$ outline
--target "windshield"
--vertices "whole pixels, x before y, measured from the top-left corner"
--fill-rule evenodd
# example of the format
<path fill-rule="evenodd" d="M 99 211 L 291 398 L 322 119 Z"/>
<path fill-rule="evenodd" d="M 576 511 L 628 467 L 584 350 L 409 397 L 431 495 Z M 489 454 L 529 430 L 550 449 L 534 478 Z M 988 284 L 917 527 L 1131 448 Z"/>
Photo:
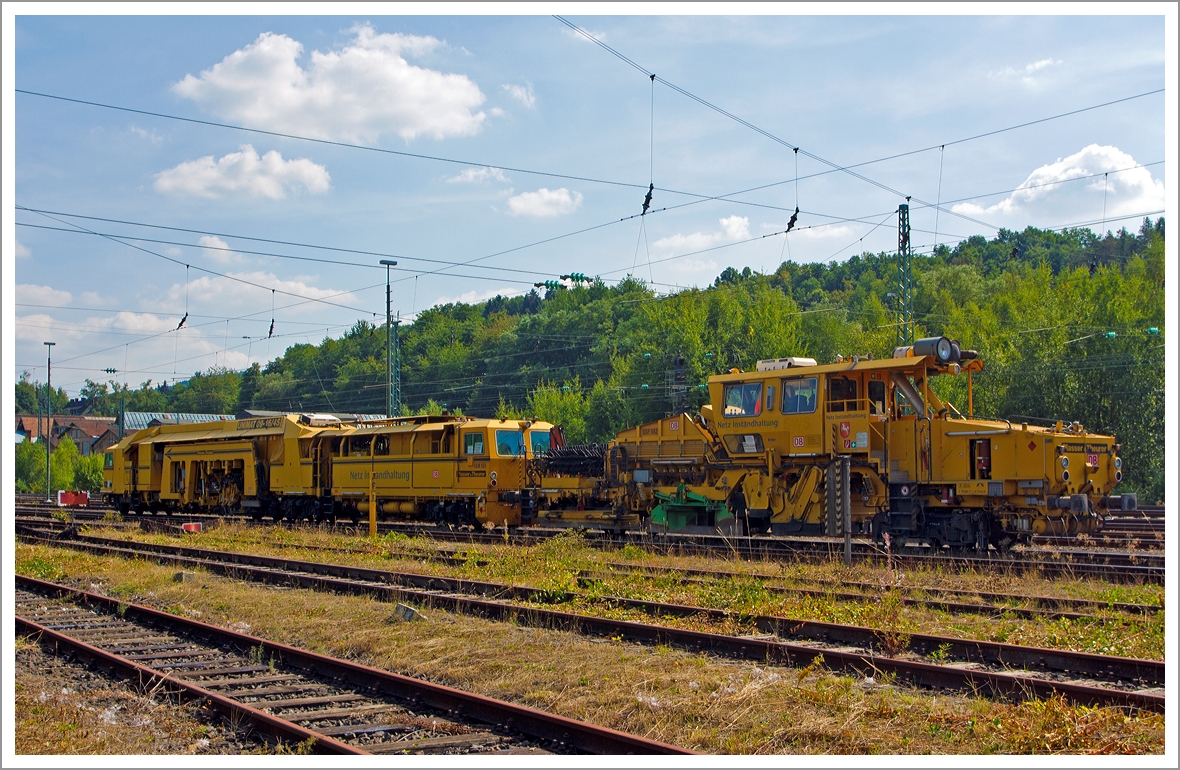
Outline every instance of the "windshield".
<path fill-rule="evenodd" d="M 534 456 L 538 456 L 549 452 L 551 447 L 550 435 L 548 431 L 535 430 L 530 432 L 531 451 Z"/>
<path fill-rule="evenodd" d="M 782 384 L 782 414 L 801 414 L 814 412 L 817 390 L 817 378 L 806 378 L 797 380 L 784 380 Z"/>
<path fill-rule="evenodd" d="M 497 453 L 502 456 L 520 456 L 524 455 L 524 436 L 522 430 L 496 430 L 496 441 Z"/>
<path fill-rule="evenodd" d="M 737 417 L 758 416 L 761 411 L 761 397 L 762 385 L 760 382 L 726 386 L 724 393 L 724 417 Z"/>

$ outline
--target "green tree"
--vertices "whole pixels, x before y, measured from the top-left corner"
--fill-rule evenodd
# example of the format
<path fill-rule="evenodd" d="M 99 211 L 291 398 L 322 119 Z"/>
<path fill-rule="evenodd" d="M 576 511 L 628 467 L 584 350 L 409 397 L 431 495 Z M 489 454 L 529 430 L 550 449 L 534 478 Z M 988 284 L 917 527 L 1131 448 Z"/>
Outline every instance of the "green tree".
<path fill-rule="evenodd" d="M 578 376 L 559 385 L 544 381 L 529 395 L 526 411 L 530 416 L 561 426 L 564 430 L 570 444 L 587 444 L 587 420 L 589 412 L 589 401 Z"/>
<path fill-rule="evenodd" d="M 16 446 L 14 462 L 14 472 L 16 491 L 22 493 L 45 492 L 45 449 L 43 443 L 25 440 Z"/>
<path fill-rule="evenodd" d="M 188 382 L 187 386 L 178 387 L 172 406 L 178 411 L 191 413 L 214 414 L 223 414 L 232 412 L 238 402 L 242 375 L 222 367 L 213 367 L 203 374 L 195 374 Z"/>
<path fill-rule="evenodd" d="M 76 488 L 76 468 L 80 455 L 74 442 L 67 436 L 63 436 L 52 453 L 50 462 L 51 478 L 51 493 L 60 490 L 72 490 Z"/>
<path fill-rule="evenodd" d="M 39 410 L 39 402 L 37 391 L 31 380 L 29 372 L 24 371 L 16 384 L 15 393 L 15 410 L 17 414 L 37 414 Z"/>
<path fill-rule="evenodd" d="M 103 478 L 103 454 L 93 454 L 86 456 L 78 456 L 75 468 L 75 482 L 77 490 L 96 493 L 102 490 Z"/>

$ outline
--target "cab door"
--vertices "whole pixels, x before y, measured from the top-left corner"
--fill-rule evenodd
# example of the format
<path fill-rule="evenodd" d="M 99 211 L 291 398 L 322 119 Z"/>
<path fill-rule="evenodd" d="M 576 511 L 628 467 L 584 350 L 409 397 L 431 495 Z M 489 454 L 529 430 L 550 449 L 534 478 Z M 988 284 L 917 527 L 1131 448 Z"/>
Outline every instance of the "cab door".
<path fill-rule="evenodd" d="M 820 379 L 816 376 L 783 378 L 779 383 L 778 394 L 775 400 L 775 408 L 781 413 L 787 445 L 778 449 L 784 456 L 808 456 L 821 454 L 823 450 L 823 412 L 820 402 Z"/>

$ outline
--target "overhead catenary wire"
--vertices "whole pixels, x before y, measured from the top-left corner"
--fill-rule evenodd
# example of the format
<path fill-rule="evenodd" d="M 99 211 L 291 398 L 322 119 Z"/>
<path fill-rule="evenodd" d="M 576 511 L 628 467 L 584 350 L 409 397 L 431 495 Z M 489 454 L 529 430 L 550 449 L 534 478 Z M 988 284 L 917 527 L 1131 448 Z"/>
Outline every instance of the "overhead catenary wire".
<path fill-rule="evenodd" d="M 81 231 L 116 242 L 158 258 L 180 265 L 184 264 L 186 268 L 186 313 L 188 300 L 188 269 L 192 268 L 210 275 L 257 288 L 277 291 L 285 295 L 309 301 L 330 305 L 357 312 L 365 312 L 357 308 L 329 301 L 319 298 L 313 298 L 287 291 L 280 290 L 238 277 L 222 273 L 199 266 L 194 267 L 183 261 L 127 242 L 131 239 L 105 235 L 76 224 L 64 221 L 54 216 L 42 213 L 40 215 L 66 226 L 76 228 Z"/>
<path fill-rule="evenodd" d="M 235 238 L 288 245 L 350 253 L 368 254 L 378 256 L 392 256 L 379 252 L 370 252 L 352 249 L 269 239 L 252 236 L 169 226 L 85 215 L 73 213 L 30 208 L 19 206 L 16 208 L 36 213 L 116 223 L 182 232 L 189 232 L 220 237 Z M 510 249 L 494 253 L 462 263 L 445 263 L 453 265 L 474 265 L 475 262 L 558 240 L 563 238 L 575 236 L 620 222 L 635 218 L 643 215 L 632 215 L 598 225 L 593 226 Z M 947 201 L 946 205 L 997 195 L 1010 193 L 1022 189 L 1030 189 L 1067 183 L 1096 177 L 1099 174 L 1091 174 L 1067 179 L 1029 185 L 1024 185 L 1009 189 Z M 718 196 L 708 200 L 720 200 L 745 205 L 789 211 L 788 208 L 745 201 L 734 200 L 725 196 Z M 1139 164 L 1121 169 L 1114 170 L 1104 173 L 1119 173 L 1163 164 L 1163 160 L 1151 163 Z M 844 222 L 861 221 L 867 218 L 838 218 L 826 214 L 811 212 L 811 215 L 832 218 L 834 222 Z M 654 212 L 666 211 L 703 201 L 694 201 L 689 203 L 658 209 Z M 17 223 L 18 226 L 29 226 L 44 229 L 58 229 L 24 223 Z M 93 234 L 86 229 L 72 230 L 67 229 L 63 232 L 78 232 L 82 234 Z M 442 261 L 402 256 L 406 259 L 417 259 L 421 261 Z M 744 192 L 764 188 L 750 188 L 747 190 L 729 194 L 734 195 Z M 287 258 L 312 260 L 313 258 L 287 256 Z M 800 178 L 796 170 L 795 178 L 796 188 Z M 190 244 L 183 244 L 198 248 L 211 248 Z M 373 267 L 367 263 L 356 263 L 360 266 Z M 916 208 L 927 208 L 926 204 L 912 207 Z M 140 240 L 131 236 L 124 236 L 131 240 Z M 481 269 L 492 269 L 482 266 L 477 266 Z M 286 256 L 273 254 L 269 256 Z M 810 175 L 806 178 L 810 178 L 817 175 Z M 337 262 L 330 260 L 325 260 L 333 263 Z M 252 253 L 247 251 L 241 250 L 245 253 Z"/>
<path fill-rule="evenodd" d="M 779 137 L 668 81 L 652 73 L 584 30 L 559 16 L 554 16 L 560 21 L 606 50 L 655 80 L 690 99 L 729 118 L 742 125 L 779 144 L 802 153 L 808 157 L 830 167 L 836 171 L 843 172 L 901 198 L 923 201 L 855 171 L 849 166 L 839 164 L 817 155 Z M 1000 229 L 985 222 L 958 212 L 949 211 L 946 213 L 992 229 Z"/>
<path fill-rule="evenodd" d="M 796 199 L 798 199 L 798 181 L 799 177 L 798 172 L 798 167 L 796 167 L 795 177 L 796 193 Z M 1103 199 L 1103 226 L 1106 221 L 1106 211 L 1104 211 L 1106 208 L 1106 199 Z M 653 105 L 654 103 L 654 89 L 655 79 L 654 74 L 652 79 L 651 77 L 651 88 L 653 88 Z M 990 136 L 990 133 L 998 133 L 998 131 L 994 132 L 990 132 L 982 134 L 977 134 L 977 137 Z M 1040 123 L 1041 119 L 1036 121 L 1031 121 L 1027 124 L 1020 124 L 1023 125 L 1030 125 L 1034 123 Z M 1073 114 L 1077 112 L 1081 112 L 1085 110 L 1080 110 L 1069 113 L 1062 113 L 1065 114 Z M 936 210 L 936 237 L 937 235 L 937 208 Z M 1105 103 L 1108 104 L 1114 104 L 1121 100 L 1116 100 L 1111 103 Z M 1147 94 L 1140 94 L 1140 96 L 1147 96 Z M 1129 97 L 1126 99 L 1135 98 L 1139 98 L 1137 97 Z M 1054 119 L 1052 118 L 1046 118 L 1042 120 Z M 417 279 L 415 279 L 415 285 L 417 285 Z M 649 167 L 654 164 L 649 163 Z M 934 205 L 938 206 L 940 203 L 939 199 L 939 203 Z M 1095 107 L 1086 107 L 1089 108 L 1097 108 Z M 361 147 L 361 149 L 365 149 L 365 147 Z M 412 153 L 404 153 L 407 154 L 414 154 Z M 786 244 L 786 237 L 785 239 L 785 246 Z M 1147 92 L 1150 93 L 1156 93 L 1154 92 Z M 1103 105 L 1096 105 L 1099 106 L 1105 106 Z M 967 138 L 962 140 L 968 140 Z M 954 142 L 949 144 L 955 144 Z M 937 242 L 937 236 L 936 238 L 936 244 Z M 686 256 L 685 254 L 680 256 Z M 645 232 L 643 234 L 645 237 Z M 655 283 L 654 281 L 650 283 Z M 650 269 L 649 272 L 650 275 Z"/>
<path fill-rule="evenodd" d="M 745 240 L 729 244 L 724 244 L 717 246 L 673 256 L 652 262 L 657 263 L 665 262 L 701 253 L 743 244 L 780 234 L 781 233 L 772 233 L 764 236 L 760 236 Z M 1080 222 L 1054 227 L 1056 228 L 1043 228 L 1047 230 L 1066 230 L 1098 223 L 1097 222 Z M 1132 219 L 1138 219 L 1147 216 L 1151 216 L 1163 213 L 1162 211 L 1149 211 L 1120 217 L 1121 220 Z M 63 360 L 63 363 L 103 352 L 112 348 L 106 348 L 101 350 L 83 354 Z M 866 234 L 837 252 L 827 259 L 832 259 L 839 254 L 864 239 L 869 233 Z M 144 341 L 160 336 L 169 332 L 161 332 L 161 333 L 145 337 L 140 340 L 134 341 L 130 344 L 137 342 Z M 886 216 L 884 220 L 875 224 L 874 229 L 881 226 L 889 217 L 893 216 L 894 212 L 889 212 Z M 294 303 L 285 307 L 293 307 L 298 305 L 307 304 L 310 300 Z M 247 318 L 251 315 L 257 315 L 258 313 L 244 315 L 237 318 Z M 414 300 L 416 309 L 416 292 L 415 290 Z M 374 288 L 372 286 L 364 288 Z M 344 293 L 353 293 L 351 292 L 341 292 Z M 621 271 L 612 271 L 616 273 Z M 360 291 L 360 289 L 352 291 Z M 1119 221 L 1118 219 L 1113 221 Z"/>
<path fill-rule="evenodd" d="M 641 188 L 640 184 L 617 182 L 545 172 L 516 169 L 500 164 L 466 161 L 376 148 L 247 128 L 113 105 L 43 93 L 17 89 L 18 93 L 109 109 L 148 115 L 168 119 L 261 133 L 358 149 L 482 167 L 493 167 L 525 173 L 530 173 Z M 809 176 L 819 176 L 873 164 L 932 150 L 941 147 L 972 141 L 1010 131 L 1161 93 L 1165 89 L 1155 89 L 1149 91 L 1008 126 L 926 147 L 833 168 Z M 650 77 L 646 70 L 565 20 L 558 17 L 561 21 Z M 694 193 L 669 189 L 663 191 L 691 196 L 700 199 L 683 205 L 726 199 L 722 196 L 704 196 Z M 784 183 L 776 182 L 738 192 L 731 195 L 762 189 Z M 730 201 L 747 205 L 758 205 L 748 202 Z M 918 203 L 926 203 L 915 198 Z"/>
<path fill-rule="evenodd" d="M 852 170 L 853 165 L 841 165 L 804 150 L 715 105 L 656 75 L 589 33 L 560 16 L 554 15 L 556 19 L 587 39 L 646 75 L 689 98 L 782 145 L 802 152 L 809 157 L 832 168 L 833 172 L 843 172 L 893 194 L 905 198 L 907 202 L 912 199 L 927 206 L 935 205 L 914 196 L 904 193 Z M 1112 100 L 1093 107 L 1076 110 L 1056 116 L 1022 123 L 1012 129 L 1047 121 L 1058 117 L 1062 117 L 1162 92 L 1164 88 L 1117 100 Z M 947 214 L 996 230 L 995 226 L 950 209 Z M 925 150 L 993 135 L 1007 129 L 1001 129 L 934 146 Z"/>

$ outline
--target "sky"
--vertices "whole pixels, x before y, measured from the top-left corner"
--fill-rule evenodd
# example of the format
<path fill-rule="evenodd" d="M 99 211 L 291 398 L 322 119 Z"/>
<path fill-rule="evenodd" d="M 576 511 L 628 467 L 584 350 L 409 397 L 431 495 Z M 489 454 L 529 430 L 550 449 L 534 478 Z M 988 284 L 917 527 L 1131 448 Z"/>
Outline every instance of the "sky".
<path fill-rule="evenodd" d="M 386 259 L 391 259 L 391 307 L 406 322 L 433 305 L 517 294 L 574 271 L 615 283 L 631 274 L 663 293 L 709 284 L 728 266 L 772 273 L 782 261 L 816 262 L 897 249 L 897 209 L 908 197 L 917 250 L 1025 226 L 1137 230 L 1144 216 L 1158 217 L 1175 194 L 1165 190 L 1167 83 L 1165 25 L 1175 26 L 1174 6 L 1139 6 L 1141 15 L 1035 15 L 965 15 L 952 6 L 923 6 L 920 15 L 881 15 L 878 6 L 845 7 L 845 15 L 724 15 L 720 5 L 681 15 L 540 15 L 386 15 L 382 6 L 340 16 L 162 15 L 80 16 L 17 4 L 5 84 L 7 133 L 15 136 L 5 227 L 5 338 L 12 375 L 45 380 L 46 341 L 53 341 L 53 383 L 75 396 L 87 380 L 174 381 L 218 365 L 238 369 L 279 356 L 288 346 L 340 335 L 359 320 L 384 322 Z M 649 213 L 640 217 L 649 184 L 654 186 Z M 783 235 L 797 205 L 797 224 Z"/>

